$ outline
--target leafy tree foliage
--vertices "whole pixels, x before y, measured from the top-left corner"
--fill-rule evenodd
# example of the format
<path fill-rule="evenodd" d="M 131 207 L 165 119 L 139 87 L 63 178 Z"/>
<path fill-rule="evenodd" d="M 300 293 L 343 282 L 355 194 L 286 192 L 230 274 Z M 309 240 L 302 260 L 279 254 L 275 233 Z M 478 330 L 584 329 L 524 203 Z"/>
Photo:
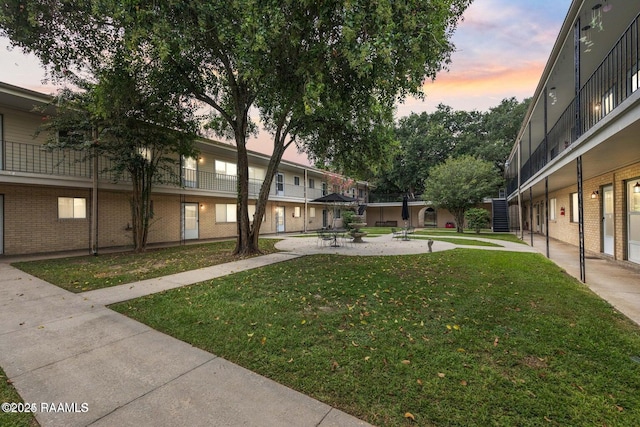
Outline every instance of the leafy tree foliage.
<path fill-rule="evenodd" d="M 455 218 L 457 231 L 462 233 L 464 224 L 465 212 L 479 203 L 486 197 L 490 196 L 495 192 L 500 180 L 496 173 L 493 165 L 489 162 L 466 155 L 455 158 L 450 158 L 443 163 L 432 168 L 429 177 L 426 181 L 423 199 L 439 208 L 448 210 Z"/>
<path fill-rule="evenodd" d="M 196 122 L 189 104 L 171 92 L 162 92 L 166 87 L 144 77 L 145 70 L 134 66 L 121 56 L 117 56 L 110 61 L 111 67 L 102 69 L 97 75 L 98 83 L 76 80 L 84 90 L 78 93 L 67 89 L 60 92 L 54 101 L 58 111 L 56 115 L 49 117 L 43 128 L 50 135 L 47 145 L 50 149 L 62 148 L 85 152 L 85 160 L 99 158 L 104 161 L 102 170 L 93 173 L 108 172 L 114 181 L 122 180 L 131 182 L 132 190 L 130 202 L 133 245 L 136 252 L 143 252 L 146 248 L 149 230 L 153 216 L 151 197 L 153 185 L 165 183 L 178 183 L 179 177 L 175 172 L 180 163 L 180 156 L 195 156 Z"/>
<path fill-rule="evenodd" d="M 385 158 L 384 152 L 390 145 L 393 104 L 409 95 L 419 96 L 421 83 L 427 78 L 432 78 L 449 60 L 453 48 L 450 38 L 462 13 L 472 0 L 390 1 L 349 0 L 311 1 L 228 0 L 222 1 L 141 0 L 126 2 L 107 0 L 78 1 L 73 0 L 24 2 L 20 0 L 7 0 L 1 9 L 0 28 L 13 42 L 35 53 L 55 70 L 97 68 L 115 46 L 124 45 L 143 53 L 138 59 L 173 82 L 176 92 L 185 92 L 214 109 L 214 128 L 233 136 L 237 147 L 238 193 L 238 237 L 236 253 L 247 254 L 259 251 L 257 243 L 261 220 L 250 222 L 248 216 L 248 163 L 246 142 L 251 123 L 249 112 L 253 106 L 259 109 L 262 121 L 273 136 L 273 153 L 256 206 L 255 218 L 263 218 L 271 182 L 286 148 L 294 143 L 320 162 L 332 162 L 345 171 L 360 170 L 370 160 Z"/>
<path fill-rule="evenodd" d="M 514 98 L 504 100 L 497 106 L 486 112 L 472 111 L 457 111 L 448 106 L 440 104 L 434 112 L 430 113 L 413 114 L 398 121 L 395 134 L 399 146 L 394 155 L 392 166 L 378 174 L 375 179 L 377 183 L 377 192 L 402 192 L 423 193 L 425 181 L 433 167 L 444 162 L 447 158 L 469 155 L 486 160 L 494 164 L 497 176 L 504 176 L 504 163 L 507 159 L 530 100 L 519 102 Z"/>
<path fill-rule="evenodd" d="M 478 208 L 470 208 L 465 213 L 465 217 L 466 223 L 468 228 L 474 229 L 478 235 L 483 227 L 484 228 L 488 226 L 490 219 L 489 213 L 486 209 Z"/>

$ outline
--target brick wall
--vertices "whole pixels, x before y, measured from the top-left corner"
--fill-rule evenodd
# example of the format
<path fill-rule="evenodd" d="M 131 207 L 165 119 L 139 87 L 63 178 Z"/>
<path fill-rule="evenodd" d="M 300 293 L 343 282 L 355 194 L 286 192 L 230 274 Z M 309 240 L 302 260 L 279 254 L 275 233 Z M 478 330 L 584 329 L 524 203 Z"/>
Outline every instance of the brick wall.
<path fill-rule="evenodd" d="M 627 217 L 626 194 L 627 182 L 634 182 L 640 179 L 640 163 L 639 163 L 583 181 L 585 251 L 599 253 L 603 252 L 602 239 L 603 214 L 602 205 L 602 188 L 609 185 L 613 186 L 614 202 L 614 214 L 615 244 L 613 258 L 617 260 L 627 260 Z M 571 222 L 571 194 L 577 192 L 577 184 L 549 194 L 549 199 L 556 198 L 556 221 L 549 220 L 549 233 L 550 237 L 575 245 L 579 244 L 578 222 Z M 523 200 L 524 212 L 524 221 L 529 222 L 530 203 L 526 196 Z M 540 197 L 533 200 L 533 205 L 544 203 L 544 198 Z M 592 200 L 591 195 L 594 191 L 598 191 L 598 198 Z M 563 206 L 565 210 L 565 215 L 561 216 L 560 211 Z M 540 220 L 544 221 L 543 215 Z"/>
<path fill-rule="evenodd" d="M 89 190 L 30 186 L 17 186 L 4 184 L 1 191 L 4 195 L 4 251 L 5 255 L 85 249 L 89 250 L 90 210 L 90 194 Z M 87 199 L 87 219 L 58 219 L 58 197 L 83 197 Z"/>

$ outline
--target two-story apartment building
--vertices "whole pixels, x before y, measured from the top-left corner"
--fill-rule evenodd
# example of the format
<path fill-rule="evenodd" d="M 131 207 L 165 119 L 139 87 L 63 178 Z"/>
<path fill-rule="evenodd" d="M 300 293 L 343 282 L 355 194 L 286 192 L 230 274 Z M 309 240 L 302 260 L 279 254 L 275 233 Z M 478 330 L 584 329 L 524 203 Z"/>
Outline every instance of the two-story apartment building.
<path fill-rule="evenodd" d="M 632 1 L 596 0 L 574 0 L 571 4 L 506 165 L 512 228 L 537 233 L 575 245 L 579 248 L 582 276 L 584 280 L 585 252 L 632 265 L 640 264 L 640 122 L 639 25 L 640 3 Z"/>
<path fill-rule="evenodd" d="M 115 181 L 106 170 L 104 159 L 84 161 L 82 154 L 66 150 L 47 150 L 42 147 L 47 135 L 34 136 L 43 119 L 42 114 L 34 111 L 34 107 L 48 104 L 52 98 L 43 94 L 0 82 L 0 256 L 76 250 L 96 251 L 101 248 L 131 246 L 130 183 Z M 181 182 L 156 186 L 152 199 L 154 216 L 149 235 L 149 243 L 178 243 L 188 241 L 236 237 L 236 154 L 234 146 L 200 138 L 197 142 L 198 158 L 182 158 L 175 171 Z M 328 193 L 328 176 L 324 171 L 311 167 L 283 161 L 272 184 L 267 210 L 261 232 L 267 234 L 314 230 L 328 225 L 332 218 L 327 206 L 312 201 Z M 250 156 L 250 202 L 255 201 L 266 172 L 269 156 L 253 152 Z M 366 182 L 356 182 L 348 193 L 364 205 L 367 197 Z"/>

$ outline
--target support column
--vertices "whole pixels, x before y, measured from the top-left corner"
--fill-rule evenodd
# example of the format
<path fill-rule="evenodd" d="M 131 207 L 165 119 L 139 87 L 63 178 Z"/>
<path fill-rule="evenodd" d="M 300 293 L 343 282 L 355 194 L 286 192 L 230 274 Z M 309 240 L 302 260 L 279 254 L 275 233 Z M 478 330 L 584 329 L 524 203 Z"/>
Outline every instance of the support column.
<path fill-rule="evenodd" d="M 91 215 L 91 252 L 94 256 L 98 256 L 98 176 L 99 170 L 97 151 L 95 147 L 93 148 L 92 177 L 92 192 Z M 98 135 L 97 134 L 97 130 L 93 130 L 93 134 L 94 144 L 97 144 Z"/>
<path fill-rule="evenodd" d="M 529 197 L 530 201 L 529 212 L 530 219 L 529 223 L 530 239 L 531 244 L 532 248 L 534 244 L 533 229 L 533 204 L 532 187 L 530 187 L 529 190 Z"/>
<path fill-rule="evenodd" d="M 545 224 L 546 246 L 546 254 L 547 258 L 550 258 L 550 253 L 549 230 L 549 204 L 548 181 L 548 175 L 545 179 Z"/>
<path fill-rule="evenodd" d="M 582 156 L 577 156 L 577 179 L 578 209 L 579 243 L 579 257 L 580 275 L 580 279 L 584 284 L 586 281 L 585 251 L 584 234 L 584 223 L 583 200 L 583 188 L 582 165 Z"/>

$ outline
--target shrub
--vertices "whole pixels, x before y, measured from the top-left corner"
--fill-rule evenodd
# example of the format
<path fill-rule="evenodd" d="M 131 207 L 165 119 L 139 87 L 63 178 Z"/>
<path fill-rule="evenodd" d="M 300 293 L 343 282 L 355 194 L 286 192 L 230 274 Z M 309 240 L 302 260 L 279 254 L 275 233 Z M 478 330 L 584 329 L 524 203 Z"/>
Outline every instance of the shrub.
<path fill-rule="evenodd" d="M 480 230 L 487 227 L 490 219 L 488 211 L 484 209 L 478 208 L 471 208 L 466 211 L 464 215 L 468 228 L 473 229 L 478 233 L 480 233 Z"/>

